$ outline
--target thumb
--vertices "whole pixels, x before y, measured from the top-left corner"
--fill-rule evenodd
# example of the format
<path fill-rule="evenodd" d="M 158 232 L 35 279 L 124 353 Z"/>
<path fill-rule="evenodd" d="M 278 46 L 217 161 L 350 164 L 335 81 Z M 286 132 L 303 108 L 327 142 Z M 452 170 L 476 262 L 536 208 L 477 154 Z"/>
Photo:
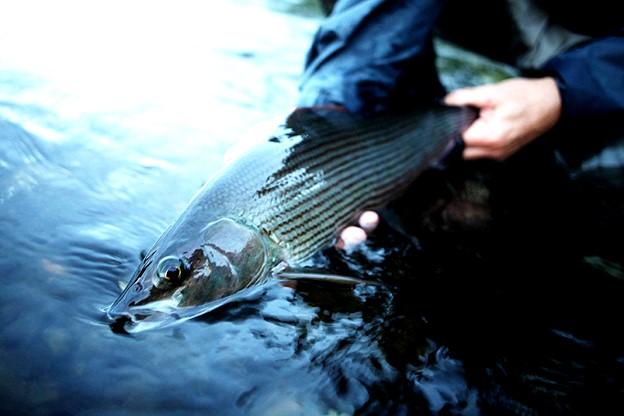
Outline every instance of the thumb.
<path fill-rule="evenodd" d="M 471 105 L 479 108 L 490 107 L 494 104 L 494 98 L 490 88 L 487 86 L 482 86 L 470 88 L 464 88 L 458 89 L 448 94 L 444 99 L 444 104 L 455 106 L 462 106 Z"/>

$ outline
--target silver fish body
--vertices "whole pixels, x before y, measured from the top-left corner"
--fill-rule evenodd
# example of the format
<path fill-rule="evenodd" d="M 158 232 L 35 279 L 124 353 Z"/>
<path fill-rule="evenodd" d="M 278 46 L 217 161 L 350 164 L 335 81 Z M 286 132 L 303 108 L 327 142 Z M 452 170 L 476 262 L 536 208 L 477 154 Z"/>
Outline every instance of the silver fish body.
<path fill-rule="evenodd" d="M 367 119 L 339 111 L 304 109 L 292 113 L 279 133 L 258 146 L 229 166 L 199 192 L 175 224 L 168 229 L 149 252 L 126 288 L 107 312 L 111 318 L 124 316 L 144 327 L 160 326 L 199 315 L 221 305 L 233 296 L 270 278 L 276 266 L 286 264 L 294 266 L 330 244 L 338 232 L 364 210 L 379 208 L 394 198 L 418 176 L 420 172 L 445 155 L 462 130 L 474 120 L 475 114 L 470 108 L 442 107 L 396 116 L 383 116 Z"/>

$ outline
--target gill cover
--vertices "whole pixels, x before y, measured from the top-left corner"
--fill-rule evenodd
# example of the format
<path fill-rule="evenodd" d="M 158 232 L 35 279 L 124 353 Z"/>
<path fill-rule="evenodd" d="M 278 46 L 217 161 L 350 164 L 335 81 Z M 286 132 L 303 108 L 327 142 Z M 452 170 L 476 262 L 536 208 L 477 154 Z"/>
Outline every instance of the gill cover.
<path fill-rule="evenodd" d="M 108 310 L 108 314 L 112 319 L 124 317 L 129 318 L 132 323 L 152 328 L 191 318 L 211 310 L 229 301 L 228 297 L 252 285 L 267 275 L 269 270 L 267 246 L 262 236 L 256 231 L 229 218 L 222 218 L 206 226 L 197 233 L 199 238 L 183 247 L 165 240 L 143 262 L 139 267 L 132 282 Z M 171 241 L 183 241 L 179 238 Z"/>
<path fill-rule="evenodd" d="M 228 218 L 223 218 L 206 226 L 202 231 L 205 243 L 200 248 L 193 251 L 188 260 L 189 276 L 182 292 L 182 299 L 179 306 L 191 306 L 223 298 L 249 286 L 262 277 L 268 270 L 268 255 L 267 248 L 260 234 L 252 229 Z"/>

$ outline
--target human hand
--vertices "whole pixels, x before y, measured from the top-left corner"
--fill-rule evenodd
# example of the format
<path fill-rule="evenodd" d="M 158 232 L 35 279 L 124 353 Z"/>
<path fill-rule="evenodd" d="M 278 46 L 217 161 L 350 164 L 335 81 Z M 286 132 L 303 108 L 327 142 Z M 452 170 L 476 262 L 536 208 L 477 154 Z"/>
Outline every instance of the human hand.
<path fill-rule="evenodd" d="M 505 159 L 553 127 L 559 119 L 561 112 L 561 100 L 558 88 L 552 77 L 537 79 L 516 78 L 493 84 L 456 90 L 445 97 L 445 103 L 449 105 L 470 105 L 480 109 L 480 117 L 462 134 L 466 146 L 463 155 L 465 159 L 490 158 L 501 160 Z M 343 229 L 335 247 L 348 250 L 365 241 L 368 233 L 374 230 L 379 221 L 379 216 L 374 211 L 365 211 L 359 219 L 359 226 L 350 226 Z"/>
<path fill-rule="evenodd" d="M 336 244 L 337 248 L 346 250 L 350 250 L 365 241 L 368 233 L 372 232 L 377 226 L 379 222 L 379 215 L 373 211 L 365 211 L 360 216 L 358 222 L 358 226 L 350 226 L 343 229 Z"/>
<path fill-rule="evenodd" d="M 552 128 L 561 116 L 561 99 L 555 80 L 551 77 L 537 79 L 515 78 L 496 83 L 470 88 L 464 88 L 453 91 L 445 97 L 445 104 L 459 106 L 467 105 L 477 107 L 480 111 L 479 118 L 462 134 L 465 145 L 463 156 L 466 159 L 489 158 L 503 160 Z"/>

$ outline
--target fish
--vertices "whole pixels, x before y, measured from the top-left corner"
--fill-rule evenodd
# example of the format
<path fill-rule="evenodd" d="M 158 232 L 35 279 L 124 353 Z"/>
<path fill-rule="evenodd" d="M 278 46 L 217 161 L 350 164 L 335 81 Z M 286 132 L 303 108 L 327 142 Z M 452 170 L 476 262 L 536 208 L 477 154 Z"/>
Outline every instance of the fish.
<path fill-rule="evenodd" d="M 162 327 L 199 316 L 247 294 L 269 280 L 279 278 L 306 278 L 306 272 L 296 268 L 320 250 L 331 245 L 341 230 L 366 210 L 380 208 L 398 196 L 427 168 L 441 161 L 457 143 L 461 134 L 477 116 L 472 108 L 440 106 L 398 114 L 366 117 L 334 109 L 306 108 L 293 111 L 276 133 L 228 165 L 204 185 L 174 224 L 169 227 L 146 254 L 123 291 L 106 312 L 110 320 L 124 319 L 131 331 Z M 338 281 L 351 281 L 347 277 L 333 276 Z M 323 274 L 309 273 L 310 278 L 318 278 Z"/>

